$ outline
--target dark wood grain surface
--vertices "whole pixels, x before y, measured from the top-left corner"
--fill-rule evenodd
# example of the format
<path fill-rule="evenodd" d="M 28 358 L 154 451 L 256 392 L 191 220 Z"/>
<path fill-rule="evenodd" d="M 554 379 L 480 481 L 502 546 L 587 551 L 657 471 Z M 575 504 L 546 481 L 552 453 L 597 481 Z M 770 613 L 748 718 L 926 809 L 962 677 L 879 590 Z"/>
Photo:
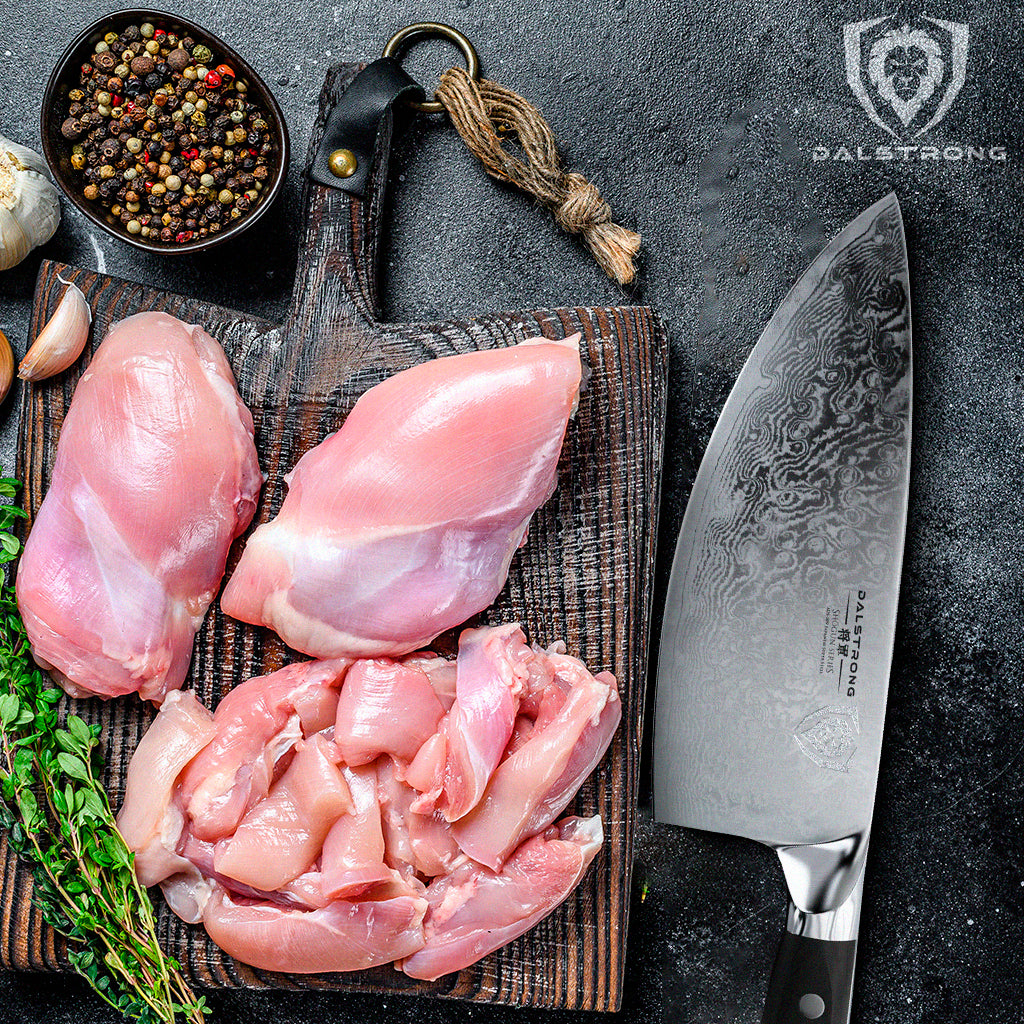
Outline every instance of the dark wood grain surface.
<path fill-rule="evenodd" d="M 59 301 L 64 277 L 82 288 L 96 315 L 90 344 L 96 346 L 112 323 L 141 310 L 160 309 L 201 325 L 223 344 L 236 372 L 240 393 L 254 415 L 261 465 L 268 478 L 252 528 L 276 514 L 285 493 L 283 478 L 301 455 L 338 428 L 360 394 L 386 376 L 426 359 L 507 344 L 537 334 L 557 338 L 579 331 L 584 358 L 593 371 L 563 448 L 557 493 L 534 517 L 526 546 L 514 558 L 508 584 L 484 621 L 521 621 L 530 639 L 545 644 L 560 638 L 592 668 L 615 672 L 623 700 L 623 722 L 608 754 L 569 810 L 603 816 L 606 844 L 575 894 L 537 928 L 471 968 L 433 983 L 417 982 L 389 967 L 347 975 L 289 976 L 254 970 L 221 953 L 200 927 L 183 924 L 161 904 L 161 936 L 197 984 L 219 986 L 323 987 L 378 991 L 414 991 L 461 999 L 597 1010 L 618 1009 L 622 995 L 663 436 L 667 342 L 659 321 L 646 307 L 582 308 L 498 314 L 432 324 L 385 324 L 377 321 L 376 252 L 383 217 L 388 133 L 383 135 L 369 201 L 313 185 L 306 190 L 307 223 L 291 314 L 282 327 L 225 309 L 65 265 L 44 262 L 38 277 L 31 329 L 34 338 Z M 269 632 L 226 619 L 215 602 L 197 636 L 189 684 L 211 706 L 233 685 L 296 658 Z M 63 418 L 85 359 L 72 372 L 23 392 L 19 456 L 29 512 L 34 516 L 45 493 Z M 66 966 L 60 945 L 30 905 L 31 880 L 6 850 L 0 902 L 0 965 L 58 971 Z M 103 725 L 108 761 L 106 781 L 114 804 L 120 801 L 128 761 L 153 712 L 133 699 L 76 701 L 78 713 Z M 320 121 L 355 72 L 350 65 L 331 70 L 321 98 Z M 235 565 L 244 538 L 233 548 L 227 571 Z"/>

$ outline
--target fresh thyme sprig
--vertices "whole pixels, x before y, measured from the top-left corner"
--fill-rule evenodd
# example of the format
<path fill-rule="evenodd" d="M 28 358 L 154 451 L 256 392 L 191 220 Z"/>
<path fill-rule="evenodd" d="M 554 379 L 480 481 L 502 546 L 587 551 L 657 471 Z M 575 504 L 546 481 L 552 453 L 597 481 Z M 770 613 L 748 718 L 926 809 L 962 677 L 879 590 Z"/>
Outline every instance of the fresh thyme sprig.
<path fill-rule="evenodd" d="M 204 998 L 195 996 L 174 960 L 159 947 L 152 903 L 133 872 L 132 857 L 116 827 L 114 816 L 100 779 L 102 763 L 98 725 L 90 726 L 76 714 L 61 715 L 61 693 L 32 661 L 25 629 L 14 595 L 13 568 L 22 546 L 12 530 L 25 511 L 10 502 L 21 483 L 11 478 L 0 478 L 0 633 L 0 824 L 6 832 L 9 845 L 30 869 L 35 880 L 33 899 L 47 923 L 68 939 L 68 960 L 105 1002 L 128 1017 L 147 1024 L 172 1024 L 179 1015 L 192 1024 L 200 1024 L 209 1011 Z"/>

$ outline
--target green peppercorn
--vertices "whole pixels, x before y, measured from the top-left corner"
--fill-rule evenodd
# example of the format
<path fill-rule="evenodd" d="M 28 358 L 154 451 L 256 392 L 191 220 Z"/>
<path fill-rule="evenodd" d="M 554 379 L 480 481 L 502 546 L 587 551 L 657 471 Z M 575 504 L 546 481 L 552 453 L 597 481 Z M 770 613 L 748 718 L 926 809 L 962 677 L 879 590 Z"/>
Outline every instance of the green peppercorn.
<path fill-rule="evenodd" d="M 203 44 L 197 44 L 192 51 L 192 57 L 198 62 L 204 64 L 212 59 L 212 52 L 209 47 Z"/>
<path fill-rule="evenodd" d="M 137 154 L 142 150 L 143 146 L 141 139 L 135 137 L 127 139 L 126 146 L 130 153 Z"/>
<path fill-rule="evenodd" d="M 124 170 L 123 175 L 126 180 L 131 180 L 135 178 L 138 173 L 135 167 L 129 167 Z"/>
<path fill-rule="evenodd" d="M 214 176 L 208 173 L 203 173 L 200 179 L 201 186 L 208 189 L 213 187 L 215 183 Z"/>
<path fill-rule="evenodd" d="M 142 226 L 137 219 L 134 219 L 129 221 L 126 227 L 127 230 L 130 234 L 137 235 L 141 232 Z"/>
<path fill-rule="evenodd" d="M 167 192 L 166 185 L 162 182 L 159 181 L 154 183 L 150 191 L 151 196 L 161 196 Z"/>
<path fill-rule="evenodd" d="M 104 37 L 104 41 L 110 46 L 111 46 L 118 41 L 118 33 L 111 31 L 106 33 Z"/>
<path fill-rule="evenodd" d="M 152 23 L 146 22 L 139 27 L 140 35 L 144 38 L 151 39 L 155 32 L 155 27 Z"/>
<path fill-rule="evenodd" d="M 234 86 L 235 90 L 240 93 L 246 93 L 248 88 L 246 81 L 241 79 L 235 80 Z"/>
<path fill-rule="evenodd" d="M 191 116 L 196 110 L 196 105 L 192 102 L 186 101 L 181 106 L 181 111 L 187 116 Z"/>
<path fill-rule="evenodd" d="M 182 73 L 182 77 L 190 81 L 195 81 L 197 78 L 197 72 L 195 66 L 190 66 L 185 68 Z"/>
<path fill-rule="evenodd" d="M 126 79 L 130 74 L 130 69 L 129 65 L 125 63 L 121 63 L 116 66 L 115 73 L 120 79 Z"/>
<path fill-rule="evenodd" d="M 108 43 L 102 40 L 96 44 L 94 48 L 94 52 L 98 54 L 108 52 L 110 48 Z"/>
<path fill-rule="evenodd" d="M 95 99 L 99 105 L 109 107 L 111 103 L 112 98 L 110 93 L 106 91 L 100 91 L 95 94 Z"/>
<path fill-rule="evenodd" d="M 218 200 L 221 204 L 226 205 L 233 203 L 235 198 L 234 194 L 229 189 L 223 189 L 218 195 Z"/>
<path fill-rule="evenodd" d="M 238 123 L 243 122 L 245 115 L 243 111 L 235 110 L 230 112 L 230 117 L 233 122 Z"/>
<path fill-rule="evenodd" d="M 209 105 L 207 100 L 205 98 L 201 98 L 196 101 L 196 108 L 198 112 L 205 113 L 208 109 Z"/>
<path fill-rule="evenodd" d="M 178 175 L 172 174 L 165 179 L 164 183 L 167 189 L 171 191 L 178 191 L 182 186 L 181 178 Z"/>

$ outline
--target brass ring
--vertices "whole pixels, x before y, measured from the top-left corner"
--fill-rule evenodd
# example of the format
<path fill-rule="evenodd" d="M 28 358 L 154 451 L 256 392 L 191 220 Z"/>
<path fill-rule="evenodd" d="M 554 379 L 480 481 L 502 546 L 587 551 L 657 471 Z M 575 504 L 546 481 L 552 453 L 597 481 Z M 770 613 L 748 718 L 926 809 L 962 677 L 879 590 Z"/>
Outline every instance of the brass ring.
<path fill-rule="evenodd" d="M 387 41 L 383 51 L 382 57 L 394 57 L 400 52 L 415 42 L 426 38 L 437 37 L 446 39 L 453 43 L 460 49 L 466 60 L 466 71 L 473 80 L 479 80 L 480 66 L 478 54 L 469 39 L 461 32 L 447 25 L 436 23 L 425 22 L 413 24 L 399 30 Z M 418 111 L 425 113 L 440 113 L 445 109 L 442 103 L 435 101 L 409 101 L 409 106 Z"/>

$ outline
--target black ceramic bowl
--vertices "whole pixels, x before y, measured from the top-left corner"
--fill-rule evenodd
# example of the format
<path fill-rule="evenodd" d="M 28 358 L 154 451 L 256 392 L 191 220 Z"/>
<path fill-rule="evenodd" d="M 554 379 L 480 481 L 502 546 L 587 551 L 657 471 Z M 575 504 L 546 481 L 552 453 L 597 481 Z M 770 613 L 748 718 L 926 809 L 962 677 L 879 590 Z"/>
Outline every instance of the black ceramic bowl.
<path fill-rule="evenodd" d="M 272 204 L 282 189 L 288 168 L 289 154 L 288 132 L 281 109 L 262 79 L 237 51 L 203 28 L 179 16 L 151 9 L 134 9 L 113 12 L 87 27 L 69 46 L 51 74 L 44 96 L 41 118 L 41 129 L 43 152 L 55 181 L 84 215 L 101 229 L 140 249 L 160 254 L 179 254 L 202 251 L 236 237 L 254 224 Z M 215 234 L 183 243 L 167 243 L 132 235 L 98 202 L 87 200 L 82 193 L 84 182 L 80 173 L 71 166 L 72 143 L 62 137 L 61 128 L 69 104 L 68 93 L 79 85 L 80 66 L 91 58 L 96 44 L 110 31 L 120 32 L 129 25 L 146 23 L 180 36 L 188 35 L 211 49 L 216 57 L 234 68 L 238 77 L 246 79 L 249 95 L 255 97 L 269 127 L 275 149 L 270 155 L 270 172 L 261 198 L 253 208 Z"/>

